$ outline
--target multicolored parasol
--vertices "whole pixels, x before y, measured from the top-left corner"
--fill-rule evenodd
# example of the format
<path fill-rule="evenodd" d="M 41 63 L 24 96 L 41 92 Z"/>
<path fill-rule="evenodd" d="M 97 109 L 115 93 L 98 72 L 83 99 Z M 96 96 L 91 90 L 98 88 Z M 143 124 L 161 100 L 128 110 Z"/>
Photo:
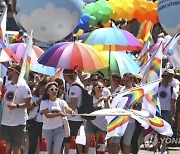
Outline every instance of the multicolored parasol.
<path fill-rule="evenodd" d="M 101 53 L 94 48 L 88 45 L 82 43 L 76 42 L 62 42 L 64 43 L 59 43 L 51 47 L 39 58 L 38 62 L 41 64 L 48 66 L 59 68 L 69 69 L 86 70 L 94 70 L 102 68 L 108 67 L 108 63 L 106 61 L 103 57 Z"/>

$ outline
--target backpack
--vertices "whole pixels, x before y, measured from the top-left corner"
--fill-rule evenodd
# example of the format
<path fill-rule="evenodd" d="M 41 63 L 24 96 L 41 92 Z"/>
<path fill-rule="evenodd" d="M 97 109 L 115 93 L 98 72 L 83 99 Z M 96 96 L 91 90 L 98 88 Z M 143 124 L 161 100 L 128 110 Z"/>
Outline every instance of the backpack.
<path fill-rule="evenodd" d="M 89 94 L 87 90 L 86 90 L 81 86 L 77 83 L 73 84 L 72 83 L 71 87 L 73 86 L 77 86 L 81 88 L 82 92 L 82 96 L 80 105 L 81 106 L 77 107 L 78 111 L 78 114 L 88 114 L 95 111 L 95 107 L 93 105 L 93 96 Z M 95 116 L 83 116 L 81 117 L 87 120 L 93 120 L 97 117 Z M 68 91 L 68 96 L 69 94 L 69 89 Z"/>

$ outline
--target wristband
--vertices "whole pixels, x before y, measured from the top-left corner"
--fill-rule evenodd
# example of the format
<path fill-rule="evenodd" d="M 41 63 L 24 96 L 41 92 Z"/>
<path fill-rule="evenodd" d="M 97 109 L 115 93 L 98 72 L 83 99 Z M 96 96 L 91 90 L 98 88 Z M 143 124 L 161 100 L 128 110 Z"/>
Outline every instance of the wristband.
<path fill-rule="evenodd" d="M 16 108 L 19 108 L 20 107 L 19 104 L 16 104 Z"/>

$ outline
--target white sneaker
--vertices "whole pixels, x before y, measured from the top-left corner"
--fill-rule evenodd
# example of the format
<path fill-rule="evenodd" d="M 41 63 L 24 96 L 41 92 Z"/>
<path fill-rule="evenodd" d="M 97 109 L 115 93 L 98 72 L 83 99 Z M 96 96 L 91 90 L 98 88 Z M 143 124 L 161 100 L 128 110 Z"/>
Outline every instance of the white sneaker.
<path fill-rule="evenodd" d="M 160 154 L 169 154 L 167 153 L 169 152 L 165 151 Z"/>

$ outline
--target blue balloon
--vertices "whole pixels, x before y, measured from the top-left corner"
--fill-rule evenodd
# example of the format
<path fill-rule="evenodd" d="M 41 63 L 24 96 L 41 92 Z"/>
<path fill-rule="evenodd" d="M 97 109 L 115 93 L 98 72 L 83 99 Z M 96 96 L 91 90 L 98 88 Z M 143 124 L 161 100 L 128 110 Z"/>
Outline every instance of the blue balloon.
<path fill-rule="evenodd" d="M 89 23 L 90 21 L 90 15 L 86 14 L 84 14 L 81 16 L 81 20 L 85 23 Z"/>
<path fill-rule="evenodd" d="M 83 24 L 79 26 L 81 30 L 82 29 L 84 31 L 88 31 L 89 29 L 89 24 L 87 23 L 83 23 Z"/>
<path fill-rule="evenodd" d="M 180 14 L 179 16 L 180 10 L 180 1 L 176 0 L 159 0 L 158 3 L 158 17 L 160 21 L 160 23 L 163 28 L 166 32 L 167 33 L 172 36 L 179 30 L 180 24 Z"/>
<path fill-rule="evenodd" d="M 77 25 L 73 31 L 73 34 L 76 34 L 78 32 L 79 28 Z"/>

